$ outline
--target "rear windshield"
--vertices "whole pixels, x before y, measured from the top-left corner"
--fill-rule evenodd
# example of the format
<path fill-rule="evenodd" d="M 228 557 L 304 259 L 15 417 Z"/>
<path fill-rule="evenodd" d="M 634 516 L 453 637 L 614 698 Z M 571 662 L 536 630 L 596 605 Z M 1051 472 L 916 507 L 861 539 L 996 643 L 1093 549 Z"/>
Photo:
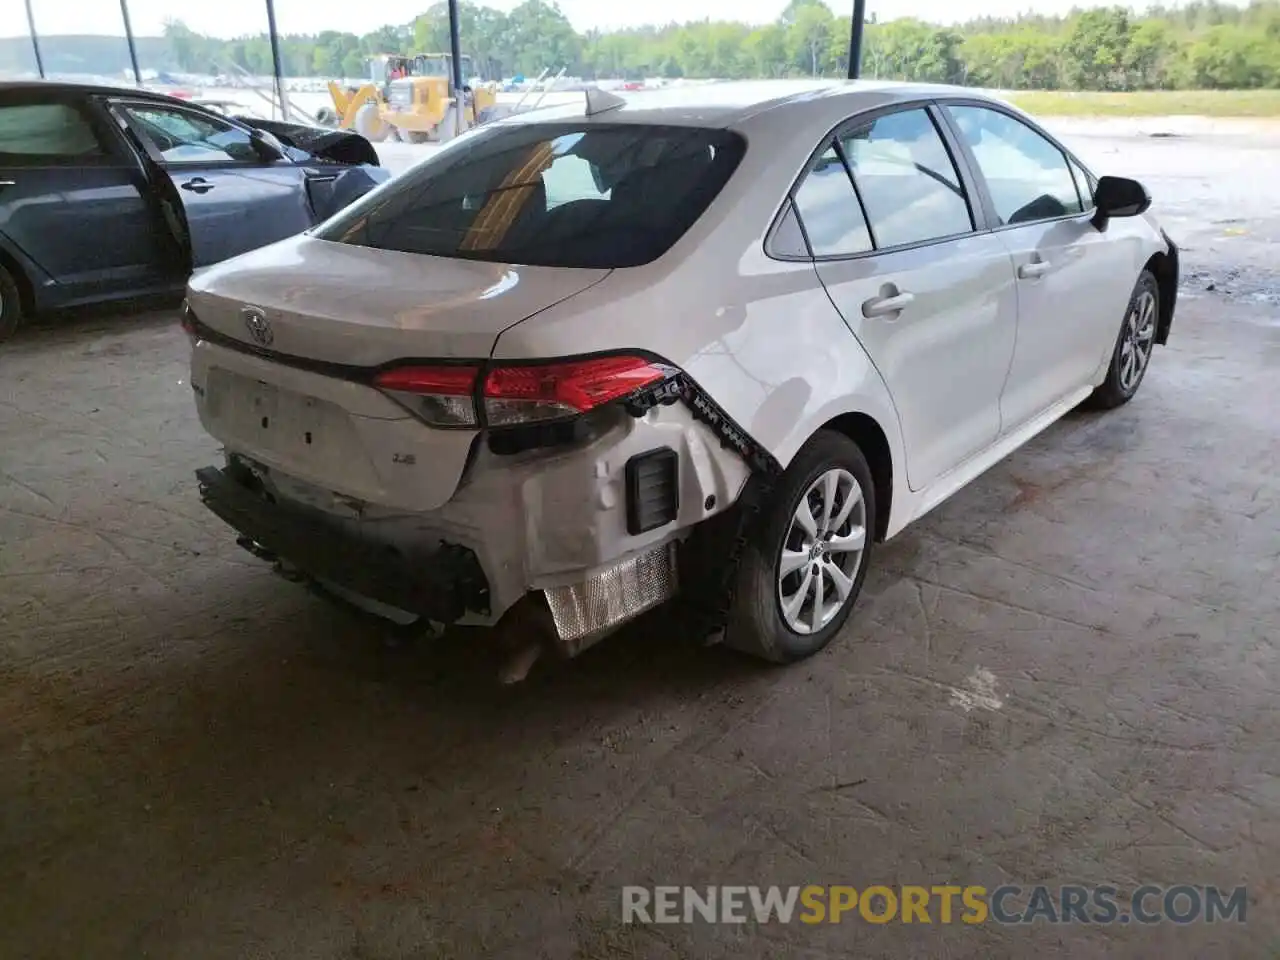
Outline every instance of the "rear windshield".
<path fill-rule="evenodd" d="M 745 141 L 728 131 L 673 126 L 570 124 L 497 125 L 477 130 L 454 147 L 397 178 L 388 187 L 327 222 L 315 235 L 328 240 L 411 253 L 531 265 L 601 268 L 637 266 L 652 261 L 669 249 L 694 223 L 723 187 L 744 154 Z"/>

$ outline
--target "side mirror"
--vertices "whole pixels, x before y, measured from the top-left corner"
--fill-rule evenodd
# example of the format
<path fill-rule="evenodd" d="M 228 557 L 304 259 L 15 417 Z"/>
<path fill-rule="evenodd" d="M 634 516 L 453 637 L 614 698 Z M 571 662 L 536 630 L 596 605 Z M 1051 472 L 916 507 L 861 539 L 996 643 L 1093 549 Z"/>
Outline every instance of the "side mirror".
<path fill-rule="evenodd" d="M 285 158 L 285 149 L 278 139 L 271 134 L 258 129 L 253 129 L 250 133 L 251 142 L 256 155 L 265 163 L 272 163 Z"/>
<path fill-rule="evenodd" d="M 1140 215 L 1148 210 L 1151 204 L 1151 197 L 1141 183 L 1129 178 L 1110 176 L 1104 176 L 1099 179 L 1094 194 L 1096 210 L 1092 223 L 1100 230 L 1105 228 L 1107 222 L 1114 217 L 1131 217 Z"/>

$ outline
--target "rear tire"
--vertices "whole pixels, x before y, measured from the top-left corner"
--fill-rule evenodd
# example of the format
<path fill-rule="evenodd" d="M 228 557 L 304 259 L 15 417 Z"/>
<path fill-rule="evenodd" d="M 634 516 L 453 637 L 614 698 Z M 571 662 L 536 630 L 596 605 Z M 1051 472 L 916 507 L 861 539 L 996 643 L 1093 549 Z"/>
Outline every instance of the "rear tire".
<path fill-rule="evenodd" d="M 1136 393 L 1149 366 L 1159 322 L 1160 297 L 1158 282 L 1150 271 L 1144 269 L 1138 279 L 1124 315 L 1104 382 L 1085 401 L 1086 406 L 1093 409 L 1112 409 L 1128 402 Z"/>
<path fill-rule="evenodd" d="M 724 639 L 725 645 L 771 662 L 789 663 L 811 656 L 825 647 L 844 625 L 858 597 L 869 565 L 876 527 L 876 507 L 873 475 L 859 447 L 844 434 L 822 429 L 801 449 L 768 499 L 748 537 L 736 578 L 734 597 Z"/>
<path fill-rule="evenodd" d="M 16 279 L 4 266 L 0 264 L 0 342 L 5 341 L 15 333 L 23 318 L 23 308 L 20 288 Z"/>

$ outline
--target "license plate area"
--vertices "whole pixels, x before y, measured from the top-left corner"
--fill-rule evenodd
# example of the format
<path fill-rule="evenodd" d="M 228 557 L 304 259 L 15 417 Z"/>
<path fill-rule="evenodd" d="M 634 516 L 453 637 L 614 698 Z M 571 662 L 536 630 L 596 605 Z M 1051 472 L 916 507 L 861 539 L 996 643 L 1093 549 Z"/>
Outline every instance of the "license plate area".
<path fill-rule="evenodd" d="M 316 465 L 356 457 L 363 460 L 362 451 L 347 414 L 333 403 L 319 398 L 283 389 L 275 385 L 220 368 L 212 368 L 209 373 L 207 388 L 207 413 L 223 435 L 250 449 L 273 455 L 273 459 Z"/>

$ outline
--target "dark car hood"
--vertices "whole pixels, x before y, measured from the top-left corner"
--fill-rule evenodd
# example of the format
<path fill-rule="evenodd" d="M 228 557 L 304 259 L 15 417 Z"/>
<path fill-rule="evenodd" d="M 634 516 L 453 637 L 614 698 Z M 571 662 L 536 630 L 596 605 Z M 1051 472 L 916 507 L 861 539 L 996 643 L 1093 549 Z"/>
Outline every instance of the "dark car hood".
<path fill-rule="evenodd" d="M 317 159 L 351 165 L 366 164 L 379 167 L 379 158 L 371 142 L 356 132 L 250 117 L 236 116 L 236 120 L 248 126 L 260 129 L 273 135 L 286 145 L 302 151 Z"/>

